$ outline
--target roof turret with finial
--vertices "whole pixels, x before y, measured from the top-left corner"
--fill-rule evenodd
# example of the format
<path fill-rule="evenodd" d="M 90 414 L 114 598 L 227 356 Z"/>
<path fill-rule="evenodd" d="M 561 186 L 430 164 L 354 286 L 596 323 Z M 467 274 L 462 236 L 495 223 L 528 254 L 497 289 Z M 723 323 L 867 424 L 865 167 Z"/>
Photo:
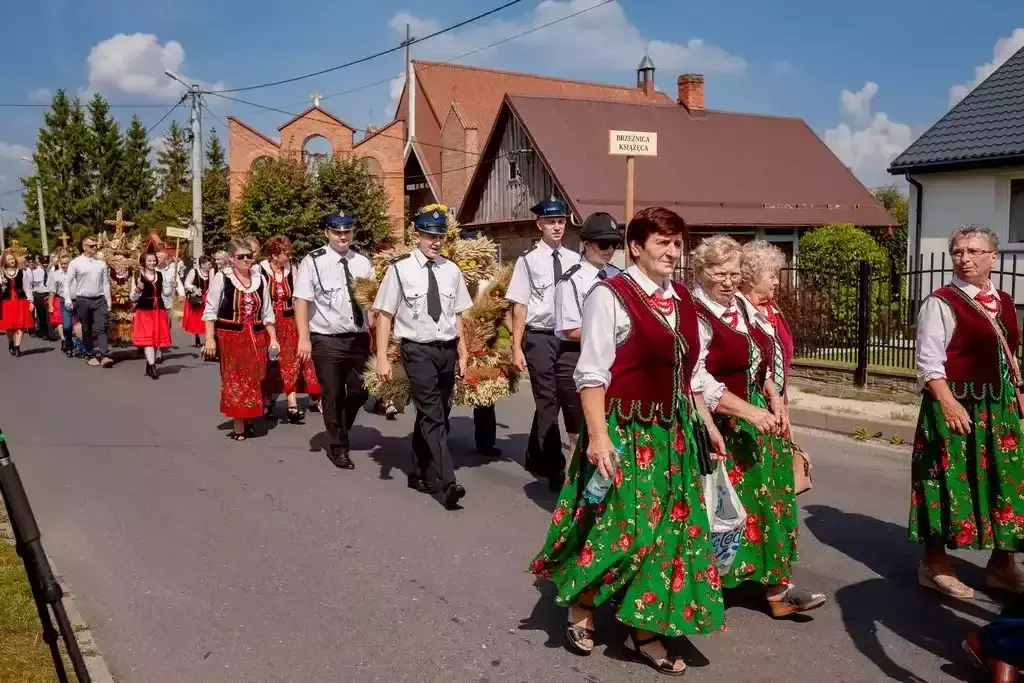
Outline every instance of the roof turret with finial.
<path fill-rule="evenodd" d="M 654 95 L 655 69 L 655 65 L 649 54 L 645 52 L 645 54 L 637 69 L 637 88 L 642 90 L 649 96 Z"/>

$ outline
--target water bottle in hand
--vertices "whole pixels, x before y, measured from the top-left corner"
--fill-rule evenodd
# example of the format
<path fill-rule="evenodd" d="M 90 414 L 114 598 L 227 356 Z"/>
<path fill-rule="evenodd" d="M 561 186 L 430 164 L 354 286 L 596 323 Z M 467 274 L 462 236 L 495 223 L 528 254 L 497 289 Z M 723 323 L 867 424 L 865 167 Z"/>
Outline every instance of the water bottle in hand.
<path fill-rule="evenodd" d="M 588 503 L 595 504 L 599 503 L 603 500 L 611 486 L 614 479 L 617 467 L 617 461 L 612 466 L 610 474 L 610 478 L 604 477 L 601 473 L 600 469 L 595 469 L 587 485 L 583 494 Z M 621 458 L 621 453 L 616 449 L 616 455 Z"/>
<path fill-rule="evenodd" d="M 280 351 L 279 347 L 275 346 L 271 346 L 268 353 L 270 362 L 278 362 L 280 355 Z"/>

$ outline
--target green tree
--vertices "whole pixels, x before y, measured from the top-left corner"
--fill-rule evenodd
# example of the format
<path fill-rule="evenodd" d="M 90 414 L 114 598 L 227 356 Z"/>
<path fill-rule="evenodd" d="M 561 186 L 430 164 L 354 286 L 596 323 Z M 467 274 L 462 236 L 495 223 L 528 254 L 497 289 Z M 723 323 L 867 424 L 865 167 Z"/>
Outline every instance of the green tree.
<path fill-rule="evenodd" d="M 342 210 L 355 216 L 356 222 L 354 245 L 365 254 L 371 253 L 377 245 L 389 239 L 390 233 L 387 196 L 383 187 L 368 170 L 365 160 L 346 156 L 334 156 L 318 165 L 313 183 L 318 202 L 318 213 L 323 214 Z"/>
<path fill-rule="evenodd" d="M 176 121 L 172 121 L 165 137 L 163 147 L 157 152 L 157 176 L 161 195 L 176 190 L 188 190 L 189 184 L 190 143 L 186 138 L 185 131 Z"/>
<path fill-rule="evenodd" d="M 23 201 L 26 210 L 24 223 L 28 230 L 38 233 L 39 221 L 36 198 L 35 183 L 41 181 L 50 247 L 56 246 L 57 225 L 63 228 L 74 240 L 101 227 L 94 223 L 91 212 L 93 179 L 90 163 L 91 136 L 80 101 L 69 99 L 63 90 L 58 90 L 53 97 L 50 108 L 44 115 L 44 125 L 39 129 L 33 160 L 36 166 L 36 175 L 21 179 L 24 186 Z"/>
<path fill-rule="evenodd" d="M 102 225 L 104 220 L 112 218 L 121 205 L 121 179 L 123 175 L 123 143 L 118 125 L 110 116 L 110 108 L 105 99 L 97 93 L 88 103 L 90 138 L 88 161 L 92 176 L 92 197 L 90 209 L 91 222 L 95 225 Z"/>
<path fill-rule="evenodd" d="M 209 253 L 226 248 L 230 239 L 229 228 L 229 176 L 225 153 L 215 129 L 211 129 L 211 134 L 205 149 L 206 163 L 203 180 L 203 234 L 204 250 Z"/>
<path fill-rule="evenodd" d="M 898 270 L 902 270 L 908 260 L 908 221 L 909 209 L 908 198 L 895 185 L 875 189 L 873 193 L 875 198 L 899 225 L 888 232 L 879 234 L 875 240 L 888 252 L 890 263 Z"/>
<path fill-rule="evenodd" d="M 122 160 L 118 182 L 118 193 L 122 207 L 129 220 L 138 222 L 153 205 L 156 192 L 156 182 L 149 158 L 152 149 L 147 140 L 147 133 L 137 116 L 133 116 L 130 124 L 124 136 Z"/>
<path fill-rule="evenodd" d="M 274 235 L 284 235 L 290 239 L 297 257 L 322 244 L 324 239 L 318 233 L 319 202 L 304 164 L 297 160 L 286 158 L 268 158 L 256 164 L 241 197 L 237 213 L 243 231 L 256 237 L 262 241 Z"/>

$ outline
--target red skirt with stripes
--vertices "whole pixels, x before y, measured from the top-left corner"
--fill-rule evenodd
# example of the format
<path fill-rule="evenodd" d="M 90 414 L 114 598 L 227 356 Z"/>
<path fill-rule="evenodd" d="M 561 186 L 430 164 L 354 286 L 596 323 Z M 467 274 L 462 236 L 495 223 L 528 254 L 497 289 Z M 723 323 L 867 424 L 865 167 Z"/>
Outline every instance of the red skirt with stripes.
<path fill-rule="evenodd" d="M 62 325 L 63 319 L 62 315 L 63 307 L 63 301 L 61 297 L 56 295 L 52 297 L 52 303 L 50 307 L 49 324 L 58 326 Z"/>
<path fill-rule="evenodd" d="M 170 329 L 166 310 L 153 309 L 149 310 L 138 310 L 134 312 L 133 325 L 133 336 L 132 343 L 138 347 L 169 348 L 172 344 Z"/>

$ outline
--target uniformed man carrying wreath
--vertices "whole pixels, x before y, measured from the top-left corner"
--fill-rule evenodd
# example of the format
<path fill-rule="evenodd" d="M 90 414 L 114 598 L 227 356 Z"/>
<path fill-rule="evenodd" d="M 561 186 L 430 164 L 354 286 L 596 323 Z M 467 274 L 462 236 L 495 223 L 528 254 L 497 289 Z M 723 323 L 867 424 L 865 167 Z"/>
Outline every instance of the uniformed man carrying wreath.
<path fill-rule="evenodd" d="M 447 420 L 450 409 L 456 374 L 465 375 L 468 357 L 463 339 L 461 314 L 473 305 L 464 277 L 457 265 L 439 255 L 447 229 L 447 217 L 441 210 L 418 215 L 414 222 L 419 246 L 411 252 L 389 264 L 372 309 L 379 314 L 376 333 L 376 372 L 381 381 L 391 381 L 392 368 L 386 352 L 394 323 L 394 335 L 399 339 L 402 363 L 409 380 L 416 417 L 412 439 L 413 461 L 408 477 L 408 486 L 424 493 L 437 492 L 431 481 L 433 475 L 440 485 L 445 506 L 452 510 L 467 492 L 456 480 L 448 442 Z"/>
<path fill-rule="evenodd" d="M 555 286 L 554 299 L 555 337 L 559 340 L 555 369 L 557 398 L 561 408 L 569 441 L 569 453 L 573 452 L 583 419 L 582 406 L 575 382 L 574 375 L 581 348 L 580 339 L 582 325 L 584 300 L 595 284 L 621 272 L 618 268 L 609 263 L 617 248 L 621 248 L 622 240 L 616 221 L 609 213 L 598 212 L 590 215 L 584 222 L 580 235 L 584 248 L 584 257 L 579 263 L 566 270 Z"/>
<path fill-rule="evenodd" d="M 353 279 L 373 276 L 371 261 L 350 248 L 355 222 L 352 216 L 343 212 L 324 216 L 321 224 L 329 245 L 309 253 L 297 267 L 294 292 L 295 319 L 299 337 L 297 351 L 300 363 L 311 357 L 321 388 L 323 421 L 329 438 L 328 459 L 336 466 L 343 469 L 354 469 L 350 456 L 349 434 L 359 410 L 368 398 L 362 382 L 362 376 L 370 350 L 368 315 L 356 302 L 353 293 Z"/>
<path fill-rule="evenodd" d="M 531 208 L 543 239 L 517 259 L 506 295 L 507 300 L 512 301 L 512 345 L 513 361 L 520 370 L 527 369 L 536 406 L 526 454 L 526 469 L 537 476 L 546 476 L 553 491 L 561 490 L 564 479 L 565 464 L 557 421 L 559 408 L 555 379 L 555 362 L 559 343 L 554 334 L 554 286 L 564 273 L 581 260 L 577 253 L 561 245 L 566 226 L 567 210 L 563 202 L 551 197 Z"/>

